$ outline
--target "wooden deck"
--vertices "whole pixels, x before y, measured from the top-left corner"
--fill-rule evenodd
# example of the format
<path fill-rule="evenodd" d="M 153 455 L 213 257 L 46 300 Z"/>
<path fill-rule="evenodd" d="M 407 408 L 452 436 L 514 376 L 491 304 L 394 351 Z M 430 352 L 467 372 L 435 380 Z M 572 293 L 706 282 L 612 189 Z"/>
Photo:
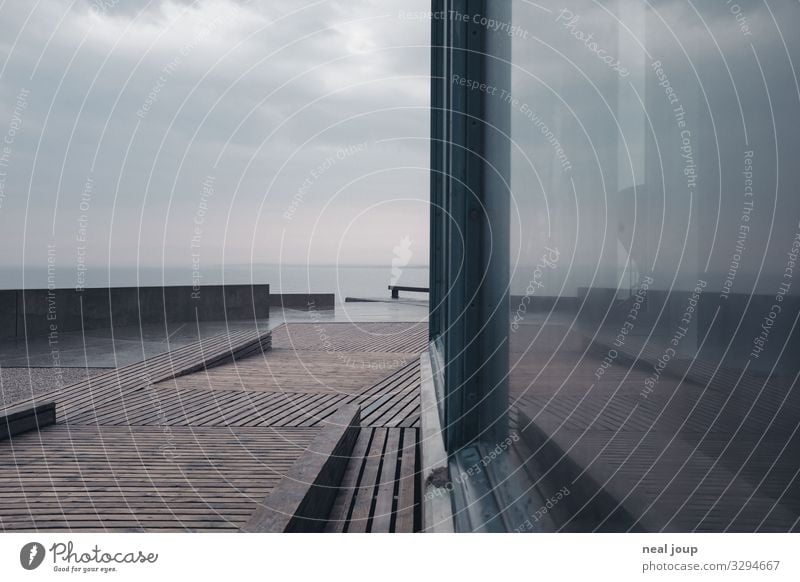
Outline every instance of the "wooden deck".
<path fill-rule="evenodd" d="M 329 393 L 352 394 L 361 391 L 365 383 L 377 382 L 389 373 L 417 359 L 419 354 L 361 353 L 354 358 L 349 354 L 333 353 L 310 351 L 298 351 L 287 348 L 275 348 L 266 354 L 238 361 L 235 365 L 214 368 L 203 374 L 193 374 L 163 381 L 158 384 L 159 388 L 218 390 L 235 390 L 257 392 L 275 392 L 320 394 Z"/>
<path fill-rule="evenodd" d="M 397 532 L 406 533 L 419 530 L 419 489 L 417 484 L 419 436 L 417 428 L 369 428 L 362 429 L 329 520 L 326 531 L 358 533 L 370 532 L 383 533 Z"/>
<path fill-rule="evenodd" d="M 258 501 L 268 494 L 298 458 L 315 435 L 315 429 L 242 429 L 224 430 L 178 428 L 166 435 L 161 428 L 133 426 L 118 427 L 62 425 L 14 439 L 12 446 L 0 446 L 0 467 L 17 467 L 11 475 L 6 469 L 0 483 L 0 521 L 4 530 L 73 531 L 203 531 L 238 530 L 255 510 Z"/>
<path fill-rule="evenodd" d="M 57 425 L 0 442 L 0 530 L 237 531 L 247 523 L 258 506 L 307 449 L 327 421 L 344 406 L 360 405 L 362 429 L 356 444 L 381 442 L 380 451 L 358 452 L 347 466 L 345 484 L 334 507 L 348 506 L 343 518 L 337 508 L 332 523 L 344 522 L 344 530 L 413 531 L 418 522 L 416 466 L 419 414 L 419 354 L 427 345 L 426 324 L 378 323 L 360 324 L 316 323 L 283 325 L 271 333 L 243 332 L 215 338 L 100 375 L 50 396 L 57 402 Z M 373 465 L 379 467 L 373 480 L 369 481 Z"/>

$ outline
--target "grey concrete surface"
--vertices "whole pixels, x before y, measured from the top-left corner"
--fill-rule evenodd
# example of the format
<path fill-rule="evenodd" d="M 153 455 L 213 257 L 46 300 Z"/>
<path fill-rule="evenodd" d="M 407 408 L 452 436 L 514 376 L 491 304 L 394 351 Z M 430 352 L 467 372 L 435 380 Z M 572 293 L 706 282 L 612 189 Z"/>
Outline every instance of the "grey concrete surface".
<path fill-rule="evenodd" d="M 100 368 L 12 368 L 0 367 L 0 408 L 4 408 L 18 402 L 49 393 L 57 391 L 65 386 L 79 382 L 103 372 L 107 370 Z"/>

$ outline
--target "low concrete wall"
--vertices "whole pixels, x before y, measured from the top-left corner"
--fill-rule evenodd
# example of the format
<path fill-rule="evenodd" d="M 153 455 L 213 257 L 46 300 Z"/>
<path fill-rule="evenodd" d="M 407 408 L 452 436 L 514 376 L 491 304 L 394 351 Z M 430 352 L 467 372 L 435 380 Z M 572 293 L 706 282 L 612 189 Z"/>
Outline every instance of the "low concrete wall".
<path fill-rule="evenodd" d="M 270 304 L 274 307 L 282 307 L 288 309 L 306 310 L 317 309 L 334 309 L 335 305 L 335 294 L 315 294 L 295 293 L 293 294 L 274 294 L 270 296 Z"/>
<path fill-rule="evenodd" d="M 26 327 L 28 336 L 46 335 L 55 330 L 61 332 L 110 328 L 112 323 L 116 327 L 144 324 L 159 324 L 200 320 L 205 321 L 268 319 L 270 303 L 269 285 L 226 285 L 218 286 L 121 287 L 117 288 L 4 290 L 0 292 L 0 338 L 25 337 Z"/>

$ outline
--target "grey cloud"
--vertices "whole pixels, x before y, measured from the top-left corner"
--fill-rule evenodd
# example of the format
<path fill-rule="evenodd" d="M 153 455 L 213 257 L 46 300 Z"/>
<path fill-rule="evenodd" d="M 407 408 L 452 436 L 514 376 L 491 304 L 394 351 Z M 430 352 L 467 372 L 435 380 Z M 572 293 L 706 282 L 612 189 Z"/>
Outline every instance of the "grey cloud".
<path fill-rule="evenodd" d="M 203 234 L 208 262 L 221 259 L 223 242 L 233 254 L 224 259 L 248 262 L 257 221 L 269 225 L 273 233 L 282 227 L 301 243 L 312 235 L 307 218 L 316 217 L 335 186 L 350 182 L 356 184 L 331 208 L 333 224 L 346 223 L 366 200 L 390 199 L 401 191 L 425 200 L 428 182 L 422 171 L 394 172 L 390 192 L 358 178 L 394 166 L 423 166 L 427 163 L 428 99 L 428 21 L 399 21 L 397 13 L 410 7 L 408 2 L 154 2 L 78 2 L 65 14 L 69 4 L 56 0 L 44 0 L 21 30 L 31 6 L 7 2 L 0 12 L 0 38 L 10 39 L 23 30 L 13 51 L 4 39 L 3 49 L 7 64 L 0 89 L 3 104 L 0 130 L 11 113 L 8 105 L 21 86 L 31 90 L 24 131 L 18 138 L 0 217 L 5 239 L 0 264 L 18 263 L 41 264 L 49 241 L 58 244 L 64 263 L 72 260 L 82 192 L 91 177 L 93 188 L 89 217 L 90 261 L 100 264 L 148 259 L 169 264 L 184 264 L 201 181 L 210 173 L 216 176 L 217 195 Z M 288 224 L 275 223 L 309 170 L 340 147 L 365 141 L 373 144 L 369 154 L 349 159 L 317 185 L 316 195 L 303 203 L 303 218 Z M 375 213 L 374 222 L 382 225 L 391 239 L 399 228 L 389 207 Z M 336 229 L 327 233 L 317 262 L 334 260 L 324 249 L 336 246 Z M 257 251 L 266 260 L 279 260 L 274 247 Z M 406 137 L 409 141 L 377 145 L 376 140 Z M 403 227 L 423 232 L 425 221 Z M 378 260 L 365 245 L 366 260 Z M 292 253 L 292 260 L 305 260 L 301 253 Z M 392 112 L 375 112 L 380 108 L 398 108 Z M 49 236 L 55 215 L 56 233 Z"/>

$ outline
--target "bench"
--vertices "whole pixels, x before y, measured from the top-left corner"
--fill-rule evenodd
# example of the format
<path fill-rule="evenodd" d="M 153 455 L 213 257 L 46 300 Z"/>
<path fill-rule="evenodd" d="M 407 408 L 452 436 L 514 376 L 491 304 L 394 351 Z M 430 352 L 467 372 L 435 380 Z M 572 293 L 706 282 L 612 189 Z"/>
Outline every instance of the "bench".
<path fill-rule="evenodd" d="M 402 291 L 408 292 L 429 293 L 429 288 L 420 287 L 390 285 L 389 284 L 388 288 L 391 292 L 391 299 L 399 299 L 399 292 Z"/>

